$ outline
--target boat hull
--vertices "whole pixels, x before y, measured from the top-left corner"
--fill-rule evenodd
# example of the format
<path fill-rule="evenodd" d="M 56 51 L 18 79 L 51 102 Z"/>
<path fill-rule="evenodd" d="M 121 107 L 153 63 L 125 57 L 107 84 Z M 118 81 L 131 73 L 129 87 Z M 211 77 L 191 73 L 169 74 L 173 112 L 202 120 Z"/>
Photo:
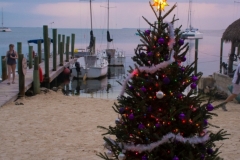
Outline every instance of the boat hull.
<path fill-rule="evenodd" d="M 0 28 L 0 32 L 11 32 L 11 29 L 6 27 L 2 27 L 4 28 Z"/>
<path fill-rule="evenodd" d="M 104 49 L 106 50 L 102 50 L 101 52 L 98 52 L 98 57 L 104 58 L 104 59 L 108 61 L 108 65 L 111 66 L 124 66 L 125 62 L 125 55 L 123 51 L 122 50 L 108 49 Z"/>
<path fill-rule="evenodd" d="M 185 32 L 182 34 L 182 38 L 185 39 L 202 39 L 203 38 L 203 34 L 199 32 L 194 32 L 188 31 L 190 32 Z"/>
<path fill-rule="evenodd" d="M 125 61 L 125 57 L 121 57 L 111 58 L 110 61 L 109 61 L 108 57 L 102 57 L 109 62 L 109 67 L 110 66 L 124 66 Z"/>
<path fill-rule="evenodd" d="M 77 71 L 76 67 L 71 68 L 71 75 L 76 78 L 83 78 L 84 76 L 88 79 L 94 79 L 103 77 L 107 75 L 108 67 L 106 66 L 104 66 L 100 68 L 98 67 L 91 67 L 84 69 L 86 68 L 80 67 L 80 72 L 77 72 Z"/>

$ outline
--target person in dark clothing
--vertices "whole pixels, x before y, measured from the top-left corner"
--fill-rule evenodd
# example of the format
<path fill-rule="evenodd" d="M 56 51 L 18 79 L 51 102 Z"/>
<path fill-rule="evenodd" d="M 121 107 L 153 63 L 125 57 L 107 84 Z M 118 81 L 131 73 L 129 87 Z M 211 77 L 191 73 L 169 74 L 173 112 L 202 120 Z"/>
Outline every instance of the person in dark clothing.
<path fill-rule="evenodd" d="M 16 83 L 14 82 L 15 78 L 16 61 L 17 58 L 18 60 L 18 55 L 16 51 L 14 51 L 14 46 L 15 45 L 11 44 L 9 46 L 9 51 L 6 52 L 6 55 L 4 59 L 2 60 L 6 60 L 7 58 L 8 74 L 8 83 L 10 86 L 10 79 L 11 75 L 10 77 L 11 73 L 12 73 L 12 84 Z"/>

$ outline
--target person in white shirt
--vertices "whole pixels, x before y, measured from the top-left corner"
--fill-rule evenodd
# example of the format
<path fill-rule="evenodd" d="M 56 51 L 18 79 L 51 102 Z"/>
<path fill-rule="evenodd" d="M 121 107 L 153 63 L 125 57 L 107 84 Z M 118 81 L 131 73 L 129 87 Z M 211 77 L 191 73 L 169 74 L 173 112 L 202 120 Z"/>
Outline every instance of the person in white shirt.
<path fill-rule="evenodd" d="M 235 98 L 236 98 L 239 93 L 240 95 L 240 63 L 239 63 L 234 74 L 234 76 L 232 82 L 233 89 L 232 90 L 232 94 L 229 96 L 228 97 L 224 102 L 225 102 L 223 106 L 222 104 L 222 109 L 225 111 L 227 111 L 226 106 L 225 104 L 231 101 Z M 240 61 L 240 57 L 238 57 L 239 59 Z"/>

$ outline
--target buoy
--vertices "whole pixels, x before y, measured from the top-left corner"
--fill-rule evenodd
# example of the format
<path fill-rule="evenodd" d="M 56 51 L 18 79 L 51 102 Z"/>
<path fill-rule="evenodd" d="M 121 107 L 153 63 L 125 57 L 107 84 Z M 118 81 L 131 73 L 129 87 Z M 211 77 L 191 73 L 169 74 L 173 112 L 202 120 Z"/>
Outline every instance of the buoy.
<path fill-rule="evenodd" d="M 32 54 L 32 58 L 36 57 L 35 56 L 35 51 L 33 49 Z"/>
<path fill-rule="evenodd" d="M 39 65 L 39 78 L 41 84 L 43 81 L 43 75 L 41 67 Z"/>
<path fill-rule="evenodd" d="M 63 71 L 64 76 L 65 75 L 69 75 L 70 74 L 70 70 L 67 68 L 66 67 Z"/>

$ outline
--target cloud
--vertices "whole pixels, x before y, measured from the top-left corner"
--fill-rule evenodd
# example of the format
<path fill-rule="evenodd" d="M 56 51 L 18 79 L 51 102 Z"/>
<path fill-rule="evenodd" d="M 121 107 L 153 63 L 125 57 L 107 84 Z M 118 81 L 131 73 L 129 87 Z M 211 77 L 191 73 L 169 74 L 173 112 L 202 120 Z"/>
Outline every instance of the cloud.
<path fill-rule="evenodd" d="M 62 17 L 77 16 L 79 13 L 79 3 L 74 3 L 64 2 L 60 3 L 50 3 L 40 4 L 30 10 L 34 14 L 44 15 L 47 16 Z"/>
<path fill-rule="evenodd" d="M 5 2 L 5 0 L 1 0 L 0 5 L 0 9 L 4 4 L 4 23 L 8 26 L 35 27 L 39 27 L 45 24 L 49 25 L 53 21 L 52 27 L 67 28 L 90 28 L 90 19 L 89 2 L 76 0 L 70 0 L 67 2 L 63 0 L 52 0 L 50 3 L 49 0 L 35 1 L 21 0 L 21 4 L 18 0 L 15 4 L 13 0 L 9 3 Z M 194 0 L 192 12 L 192 18 L 193 26 L 199 28 L 200 30 L 205 29 L 224 29 L 236 19 L 235 12 L 239 13 L 237 9 L 237 5 L 234 5 L 226 0 L 221 0 L 221 2 L 225 2 L 224 4 L 217 0 Z M 110 11 L 110 28 L 148 28 L 149 26 L 141 17 L 143 16 L 151 22 L 156 21 L 155 16 L 149 6 L 149 0 L 134 1 L 130 0 L 126 3 L 125 0 L 111 0 L 110 3 L 111 8 Z M 96 0 L 92 2 L 93 18 L 93 28 L 106 28 L 107 22 L 107 12 L 106 8 L 102 7 L 107 5 L 106 0 Z M 170 22 L 174 14 L 180 20 L 175 23 L 175 27 L 183 25 L 182 29 L 187 28 L 188 12 L 188 0 L 178 0 L 177 7 L 165 20 Z M 171 1 L 165 10 L 168 11 L 175 2 Z M 140 19 L 140 26 L 139 23 L 139 17 Z"/>

